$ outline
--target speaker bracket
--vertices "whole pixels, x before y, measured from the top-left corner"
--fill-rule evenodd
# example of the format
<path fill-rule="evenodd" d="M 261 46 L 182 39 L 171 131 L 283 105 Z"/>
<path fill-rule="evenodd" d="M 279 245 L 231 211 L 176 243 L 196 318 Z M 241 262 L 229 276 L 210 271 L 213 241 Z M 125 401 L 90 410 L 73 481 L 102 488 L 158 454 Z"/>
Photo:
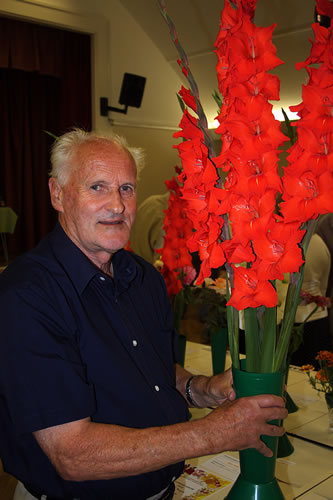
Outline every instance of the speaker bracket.
<path fill-rule="evenodd" d="M 104 97 L 101 97 L 100 100 L 100 115 L 103 116 L 108 116 L 108 112 L 111 111 L 127 114 L 128 107 L 126 104 L 124 109 L 116 108 L 108 105 L 108 98 Z"/>
<path fill-rule="evenodd" d="M 108 105 L 108 100 L 105 96 L 100 98 L 100 112 L 101 116 L 108 116 L 108 112 L 111 111 L 126 114 L 129 106 L 133 107 L 140 108 L 146 81 L 146 78 L 141 76 L 128 73 L 124 73 L 119 101 L 118 100 L 119 104 L 126 106 L 123 109 L 114 107 Z"/>

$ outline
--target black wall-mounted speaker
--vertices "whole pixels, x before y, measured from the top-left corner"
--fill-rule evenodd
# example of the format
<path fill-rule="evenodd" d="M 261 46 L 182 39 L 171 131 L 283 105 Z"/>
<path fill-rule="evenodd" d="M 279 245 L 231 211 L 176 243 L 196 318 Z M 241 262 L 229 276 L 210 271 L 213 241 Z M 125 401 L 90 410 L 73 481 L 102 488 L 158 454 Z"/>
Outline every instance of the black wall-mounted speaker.
<path fill-rule="evenodd" d="M 141 105 L 143 95 L 146 81 L 145 77 L 140 76 L 128 73 L 124 73 L 121 91 L 119 99 L 119 104 L 139 108 Z"/>

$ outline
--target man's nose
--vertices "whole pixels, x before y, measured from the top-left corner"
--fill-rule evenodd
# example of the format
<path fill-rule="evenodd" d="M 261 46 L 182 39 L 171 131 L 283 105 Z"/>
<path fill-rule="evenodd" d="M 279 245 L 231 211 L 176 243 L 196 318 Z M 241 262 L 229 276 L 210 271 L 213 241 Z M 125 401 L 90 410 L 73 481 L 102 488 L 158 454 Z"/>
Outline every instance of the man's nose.
<path fill-rule="evenodd" d="M 124 212 L 125 208 L 122 198 L 119 192 L 113 192 L 108 196 L 107 207 L 108 211 L 114 214 L 120 214 Z"/>

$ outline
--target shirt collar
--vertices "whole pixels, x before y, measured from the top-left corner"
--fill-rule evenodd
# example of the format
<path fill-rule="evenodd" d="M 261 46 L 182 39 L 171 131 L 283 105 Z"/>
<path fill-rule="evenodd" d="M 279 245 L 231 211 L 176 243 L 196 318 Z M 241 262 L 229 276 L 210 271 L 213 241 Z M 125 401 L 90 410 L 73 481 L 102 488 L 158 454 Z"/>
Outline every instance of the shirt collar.
<path fill-rule="evenodd" d="M 56 227 L 50 235 L 50 241 L 53 252 L 57 260 L 61 262 L 62 266 L 71 279 L 79 294 L 82 294 L 84 290 L 91 280 L 96 276 L 105 275 L 75 244 L 67 235 L 59 223 L 57 223 Z M 122 249 L 117 252 L 112 256 L 112 260 L 114 275 L 114 280 L 118 294 L 127 289 L 131 281 L 138 275 L 142 275 L 142 270 L 133 255 Z"/>

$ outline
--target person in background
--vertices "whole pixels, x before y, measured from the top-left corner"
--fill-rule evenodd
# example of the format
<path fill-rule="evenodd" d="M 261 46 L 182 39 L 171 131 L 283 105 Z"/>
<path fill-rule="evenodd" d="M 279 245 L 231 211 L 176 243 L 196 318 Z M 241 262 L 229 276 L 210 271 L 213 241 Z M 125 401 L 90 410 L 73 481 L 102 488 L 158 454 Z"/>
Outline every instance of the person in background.
<path fill-rule="evenodd" d="M 185 459 L 232 450 L 255 448 L 266 456 L 272 456 L 272 452 L 261 439 L 261 435 L 282 436 L 284 429 L 268 422 L 286 418 L 287 412 L 282 398 L 270 394 L 236 399 L 230 370 L 217 376 L 194 375 L 177 364 L 172 312 L 163 279 L 153 266 L 140 257 L 123 249 L 128 241 L 136 210 L 136 176 L 141 152 L 131 148 L 119 136 L 103 137 L 76 129 L 59 138 L 54 144 L 51 155 L 52 168 L 49 186 L 52 205 L 59 215 L 58 225 L 38 246 L 10 264 L 0 276 L 0 313 L 2 318 L 0 337 L 0 429 L 1 457 L 5 470 L 20 480 L 13 499 L 84 500 L 148 500 L 172 499 L 175 479 L 182 473 Z M 206 417 L 189 421 L 190 406 L 215 407 Z"/>
<path fill-rule="evenodd" d="M 295 320 L 295 327 L 305 322 L 302 342 L 297 350 L 291 357 L 291 364 L 299 366 L 306 364 L 311 364 L 317 368 L 319 367 L 318 362 L 314 359 L 320 350 L 328 350 L 332 349 L 329 328 L 328 309 L 324 303 L 322 307 L 315 304 L 317 303 L 307 303 L 301 302 L 297 308 Z M 321 235 L 324 227 L 330 227 L 326 222 L 333 221 L 330 213 L 328 219 L 326 216 L 317 223 L 317 228 L 310 241 L 306 256 L 304 268 L 304 277 L 302 287 L 302 291 L 317 297 L 328 297 L 330 292 L 328 287 L 331 275 L 331 254 L 327 245 Z"/>
<path fill-rule="evenodd" d="M 322 240 L 325 245 L 330 256 L 330 264 L 328 274 L 328 279 L 326 291 L 325 296 L 330 298 L 333 303 L 333 213 L 328 213 L 330 214 L 326 214 L 320 218 L 317 224 L 315 232 Z M 331 306 L 328 311 L 329 321 L 330 338 L 331 344 L 331 349 L 333 349 L 333 308 L 331 304 Z"/>
<path fill-rule="evenodd" d="M 163 228 L 163 224 L 165 215 L 164 210 L 168 208 L 169 190 L 167 193 L 152 195 L 145 199 L 139 206 L 137 210 L 135 223 L 133 225 L 130 236 L 130 246 L 133 252 L 144 258 L 144 259 L 152 264 L 160 257 L 158 253 L 155 252 L 156 249 L 162 248 L 164 235 Z"/>

